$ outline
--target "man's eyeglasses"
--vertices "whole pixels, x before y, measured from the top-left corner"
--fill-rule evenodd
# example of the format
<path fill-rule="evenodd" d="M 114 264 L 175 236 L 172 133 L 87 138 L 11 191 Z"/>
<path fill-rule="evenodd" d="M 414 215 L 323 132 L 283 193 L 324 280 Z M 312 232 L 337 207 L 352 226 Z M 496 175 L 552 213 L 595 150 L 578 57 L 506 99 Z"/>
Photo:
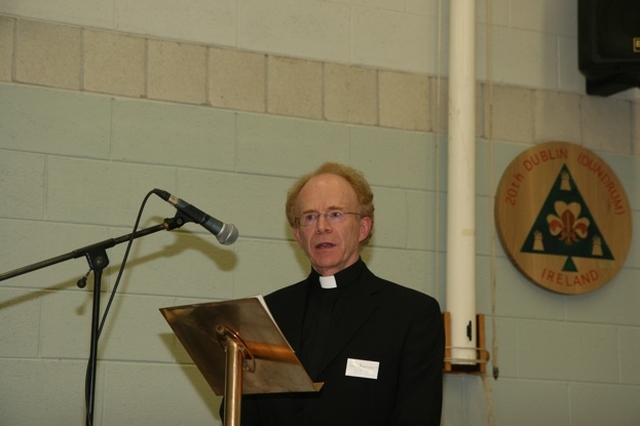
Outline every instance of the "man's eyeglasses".
<path fill-rule="evenodd" d="M 339 210 L 335 210 L 325 213 L 321 213 L 315 212 L 307 213 L 298 218 L 298 222 L 301 226 L 306 227 L 315 226 L 318 222 L 320 216 L 324 216 L 326 220 L 329 224 L 335 224 L 343 222 L 346 220 L 347 215 L 356 215 L 361 216 L 361 214 L 354 212 L 346 212 Z"/>

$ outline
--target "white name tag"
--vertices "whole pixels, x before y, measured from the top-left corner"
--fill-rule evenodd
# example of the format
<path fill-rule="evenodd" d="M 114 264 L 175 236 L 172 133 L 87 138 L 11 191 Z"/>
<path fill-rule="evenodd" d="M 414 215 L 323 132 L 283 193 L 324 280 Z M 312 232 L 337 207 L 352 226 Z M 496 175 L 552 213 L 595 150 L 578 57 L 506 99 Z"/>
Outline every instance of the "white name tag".
<path fill-rule="evenodd" d="M 347 362 L 345 374 L 347 376 L 353 377 L 373 379 L 377 379 L 378 375 L 379 366 L 379 362 L 375 361 L 362 360 L 349 358 Z"/>

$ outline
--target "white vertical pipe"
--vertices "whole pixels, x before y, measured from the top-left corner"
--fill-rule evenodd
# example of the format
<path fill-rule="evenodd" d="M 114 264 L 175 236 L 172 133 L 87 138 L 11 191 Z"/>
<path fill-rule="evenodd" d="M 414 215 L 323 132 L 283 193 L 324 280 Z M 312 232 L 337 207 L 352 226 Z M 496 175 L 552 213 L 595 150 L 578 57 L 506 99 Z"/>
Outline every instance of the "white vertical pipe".
<path fill-rule="evenodd" d="M 475 158 L 475 128 L 476 48 L 475 41 L 476 19 L 476 0 L 450 0 L 449 96 L 448 139 L 447 244 L 447 255 L 446 308 L 450 315 L 450 329 L 451 355 L 453 364 L 470 364 L 477 358 L 475 350 L 477 345 L 476 326 L 476 277 Z"/>

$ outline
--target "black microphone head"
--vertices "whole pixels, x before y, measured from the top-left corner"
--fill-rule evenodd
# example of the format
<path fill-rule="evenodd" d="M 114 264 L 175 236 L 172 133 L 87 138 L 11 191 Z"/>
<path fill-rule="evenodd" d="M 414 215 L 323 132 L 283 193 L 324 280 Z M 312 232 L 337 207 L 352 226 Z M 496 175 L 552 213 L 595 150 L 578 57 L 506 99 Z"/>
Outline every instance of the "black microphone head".
<path fill-rule="evenodd" d="M 171 194 L 170 194 L 166 191 L 159 189 L 155 188 L 152 192 L 157 195 L 164 200 L 167 201 L 170 199 Z"/>
<path fill-rule="evenodd" d="M 216 237 L 221 244 L 228 245 L 232 244 L 237 240 L 238 236 L 238 229 L 232 224 L 224 223 L 220 231 L 216 236 Z"/>

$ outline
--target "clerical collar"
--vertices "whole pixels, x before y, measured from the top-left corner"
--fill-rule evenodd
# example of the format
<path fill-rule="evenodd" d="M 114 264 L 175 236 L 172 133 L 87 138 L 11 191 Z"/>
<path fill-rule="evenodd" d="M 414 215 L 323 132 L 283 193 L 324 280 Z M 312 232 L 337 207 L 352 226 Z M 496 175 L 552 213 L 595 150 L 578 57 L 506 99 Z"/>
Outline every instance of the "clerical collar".
<path fill-rule="evenodd" d="M 357 280 L 361 275 L 365 268 L 365 264 L 360 257 L 354 264 L 339 272 L 332 276 L 322 277 L 313 268 L 309 277 L 314 282 L 319 283 L 321 288 L 341 288 Z"/>
<path fill-rule="evenodd" d="M 320 284 L 323 289 L 330 289 L 337 288 L 337 283 L 334 275 L 330 275 L 332 276 L 319 276 L 319 280 Z"/>

